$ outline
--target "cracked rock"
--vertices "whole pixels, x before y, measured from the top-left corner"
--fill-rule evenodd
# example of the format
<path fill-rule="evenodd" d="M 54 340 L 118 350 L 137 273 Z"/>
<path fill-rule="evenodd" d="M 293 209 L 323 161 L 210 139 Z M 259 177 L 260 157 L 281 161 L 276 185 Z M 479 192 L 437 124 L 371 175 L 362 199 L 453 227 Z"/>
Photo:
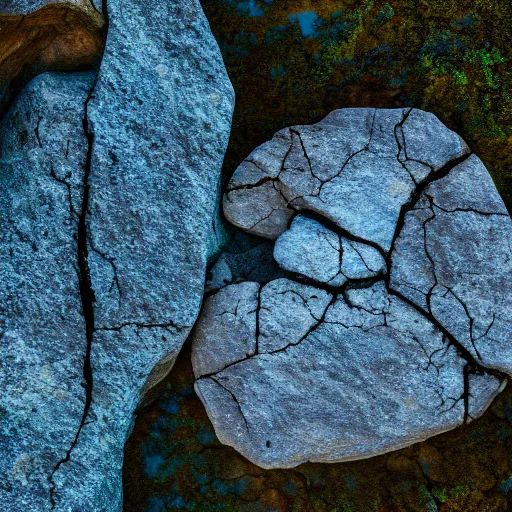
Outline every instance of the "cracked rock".
<path fill-rule="evenodd" d="M 218 371 L 230 364 L 254 354 L 256 347 L 256 326 L 259 304 L 259 283 L 245 282 L 238 285 L 231 285 L 222 289 L 211 299 L 205 307 L 202 315 L 196 326 L 199 341 L 196 345 L 195 369 L 201 375 Z M 201 349 L 202 345 L 208 346 L 212 345 L 223 346 L 221 350 L 212 358 L 208 352 Z M 206 360 L 202 356 L 207 356 Z"/>
<path fill-rule="evenodd" d="M 228 140 L 234 99 L 232 89 L 220 53 L 198 1 L 186 2 L 160 0 L 155 2 L 108 0 L 108 38 L 96 85 L 87 107 L 88 133 L 91 143 L 88 210 L 86 221 L 91 287 L 95 294 L 94 311 L 94 331 L 91 342 L 92 400 L 88 418 L 71 458 L 56 474 L 56 503 L 73 503 L 84 476 L 88 482 L 88 495 L 79 501 L 92 510 L 122 508 L 122 471 L 124 443 L 130 432 L 134 411 L 149 389 L 158 383 L 170 370 L 199 313 L 205 281 L 207 261 L 218 248 L 215 226 L 220 190 L 222 161 Z M 90 450 L 101 442 L 105 450 Z"/>
<path fill-rule="evenodd" d="M 282 234 L 276 242 L 274 252 L 274 258 L 283 269 L 309 278 L 331 286 L 339 287 L 349 280 L 370 278 L 384 272 L 386 263 L 381 253 L 373 247 L 359 242 L 352 241 L 332 231 L 318 222 L 299 214 L 294 220 L 289 230 Z"/>
<path fill-rule="evenodd" d="M 5 510 L 41 511 L 50 509 L 50 476 L 59 462 L 65 458 L 82 420 L 86 396 L 83 368 L 87 346 L 79 286 L 76 236 L 83 195 L 84 167 L 88 146 L 82 123 L 85 102 L 94 81 L 94 74 L 46 74 L 37 78 L 22 92 L 1 125 L 0 194 L 1 225 L 0 238 L 0 452 L 0 502 Z"/>
<path fill-rule="evenodd" d="M 332 113 L 319 123 L 309 126 L 297 126 L 277 133 L 273 140 L 256 149 L 257 172 L 253 160 L 253 154 L 236 170 L 225 196 L 224 212 L 229 222 L 251 233 L 275 239 L 285 230 L 294 210 L 309 210 L 318 213 L 353 235 L 379 245 L 383 250 L 389 250 L 402 205 L 407 201 L 416 185 L 427 175 L 440 169 L 438 157 L 428 160 L 420 149 L 428 146 L 432 151 L 441 149 L 443 164 L 468 153 L 467 147 L 458 135 L 444 127 L 432 114 L 417 110 L 343 109 Z M 280 170 L 275 163 L 276 155 L 283 155 Z M 412 157 L 404 150 L 410 142 Z M 264 162 L 267 154 L 269 163 Z"/>
<path fill-rule="evenodd" d="M 512 228 L 510 218 L 485 167 L 459 136 L 447 129 L 434 115 L 417 110 L 347 109 L 333 112 L 317 125 L 293 127 L 279 132 L 272 141 L 257 148 L 236 171 L 224 197 L 224 211 L 229 221 L 250 233 L 275 240 L 274 258 L 288 278 L 257 283 L 245 282 L 229 286 L 206 300 L 205 312 L 194 335 L 192 356 L 197 390 L 220 439 L 263 468 L 289 468 L 305 462 L 336 462 L 368 457 L 410 445 L 473 420 L 482 414 L 512 375 L 511 330 L 512 271 L 511 252 Z M 240 305 L 236 322 L 226 322 L 224 313 L 235 305 Z"/>
<path fill-rule="evenodd" d="M 232 446 L 252 461 L 265 468 L 292 467 L 304 462 L 335 462 L 367 457 L 403 447 L 459 425 L 464 421 L 464 361 L 430 322 L 399 298 L 389 297 L 383 285 L 375 284 L 381 301 L 387 305 L 378 312 L 358 308 L 356 316 L 340 296 L 332 304 L 326 294 L 313 287 L 284 282 L 272 281 L 262 290 L 259 352 L 219 371 L 218 365 L 197 367 L 210 355 L 201 333 L 197 334 L 193 357 L 197 391 L 204 403 L 221 441 Z M 486 408 L 500 387 L 500 380 L 491 376 L 474 376 L 483 383 L 474 387 L 475 400 L 470 396 L 471 412 L 476 418 Z M 210 320 L 210 330 L 222 334 L 215 341 L 216 350 L 223 355 L 236 338 L 237 331 L 226 332 L 218 316 Z M 248 283 L 232 285 L 242 297 Z"/>
<path fill-rule="evenodd" d="M 2 211 L 12 222 L 1 224 L 2 256 L 0 271 L 5 287 L 0 298 L 2 346 L 7 353 L 0 367 L 0 384 L 7 395 L 0 398 L 0 447 L 7 438 L 0 476 L 1 508 L 31 512 L 53 510 L 121 511 L 122 507 L 122 473 L 124 444 L 134 420 L 134 411 L 153 387 L 169 372 L 197 317 L 203 294 L 207 262 L 218 250 L 219 201 L 222 163 L 229 135 L 234 97 L 219 50 L 198 2 L 109 0 L 103 3 L 109 33 L 99 72 L 88 79 L 88 87 L 77 86 L 78 75 L 61 75 L 36 81 L 24 90 L 2 129 Z"/>
<path fill-rule="evenodd" d="M 474 155 L 455 168 L 445 177 L 429 185 L 422 194 L 415 208 L 408 212 L 391 261 L 391 285 L 433 317 L 457 338 L 466 349 L 485 367 L 496 368 L 508 374 L 512 374 L 512 318 L 510 305 L 512 301 L 512 233 L 511 221 L 505 206 L 497 192 L 490 176 L 480 160 Z"/>

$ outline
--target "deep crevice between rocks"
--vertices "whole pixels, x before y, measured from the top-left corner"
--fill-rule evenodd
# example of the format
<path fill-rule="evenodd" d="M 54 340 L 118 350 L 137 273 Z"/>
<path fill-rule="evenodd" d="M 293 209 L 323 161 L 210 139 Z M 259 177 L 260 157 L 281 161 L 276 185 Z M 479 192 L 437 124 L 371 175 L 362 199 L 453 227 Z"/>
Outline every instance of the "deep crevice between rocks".
<path fill-rule="evenodd" d="M 88 208 L 90 186 L 88 181 L 90 176 L 94 134 L 89 130 L 88 111 L 88 104 L 92 97 L 95 85 L 92 86 L 84 106 L 83 130 L 88 142 L 88 147 L 85 166 L 84 182 L 82 204 L 77 230 L 77 253 L 79 288 L 86 331 L 86 350 L 84 355 L 83 374 L 85 385 L 85 398 L 82 418 L 74 439 L 64 457 L 57 463 L 48 479 L 50 486 L 50 501 L 53 510 L 56 506 L 56 485 L 54 479 L 55 474 L 63 464 L 69 461 L 73 450 L 78 442 L 79 437 L 87 418 L 92 401 L 93 383 L 93 375 L 91 363 L 91 353 L 94 330 L 94 308 L 95 296 L 91 280 L 88 263 L 87 230 L 86 220 Z"/>
<path fill-rule="evenodd" d="M 90 185 L 89 181 L 92 165 L 92 156 L 94 144 L 94 132 L 90 129 L 88 108 L 96 86 L 97 76 L 84 103 L 84 114 L 82 122 L 84 134 L 87 140 L 87 154 L 84 169 L 82 207 L 78 221 L 77 232 L 77 255 L 79 290 L 85 324 L 86 348 L 84 356 L 83 371 L 85 394 L 84 406 L 81 420 L 73 440 L 64 457 L 58 461 L 48 479 L 50 485 L 49 494 L 52 510 L 57 506 L 55 475 L 60 468 L 71 459 L 72 452 L 78 443 L 81 432 L 86 423 L 92 402 L 94 379 L 91 361 L 92 345 L 95 328 L 94 312 L 95 294 L 92 284 L 88 261 L 88 234 L 87 219 L 89 204 Z M 102 0 L 102 12 L 105 22 L 105 31 L 108 31 L 108 11 L 107 0 Z M 103 46 L 102 56 L 105 50 L 105 46 Z"/>

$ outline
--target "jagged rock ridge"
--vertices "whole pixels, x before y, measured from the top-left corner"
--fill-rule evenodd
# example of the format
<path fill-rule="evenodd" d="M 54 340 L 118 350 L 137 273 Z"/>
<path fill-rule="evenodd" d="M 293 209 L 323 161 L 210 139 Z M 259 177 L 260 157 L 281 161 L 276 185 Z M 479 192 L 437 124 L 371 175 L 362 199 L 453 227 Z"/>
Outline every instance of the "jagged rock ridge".
<path fill-rule="evenodd" d="M 459 136 L 447 129 L 431 114 L 414 109 L 347 109 L 334 112 L 317 125 L 292 127 L 278 132 L 272 140 L 256 149 L 235 172 L 224 198 L 224 211 L 229 221 L 250 233 L 276 240 L 273 256 L 287 277 L 265 283 L 229 284 L 208 300 L 195 332 L 193 359 L 197 390 L 221 440 L 264 468 L 292 467 L 306 461 L 331 462 L 368 457 L 415 443 L 480 416 L 512 374 L 511 257 L 512 224 L 487 170 Z"/>

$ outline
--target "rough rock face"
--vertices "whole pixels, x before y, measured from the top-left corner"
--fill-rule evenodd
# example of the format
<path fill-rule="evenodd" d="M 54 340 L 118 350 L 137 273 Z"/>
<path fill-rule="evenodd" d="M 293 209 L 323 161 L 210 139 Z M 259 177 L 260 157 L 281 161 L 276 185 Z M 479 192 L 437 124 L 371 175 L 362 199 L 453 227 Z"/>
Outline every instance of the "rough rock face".
<path fill-rule="evenodd" d="M 464 155 L 468 150 L 461 138 L 443 126 L 435 116 L 415 109 L 405 118 L 407 110 L 342 109 L 332 113 L 316 125 L 295 127 L 278 132 L 272 140 L 256 149 L 237 170 L 228 188 L 224 205 L 225 216 L 235 225 L 252 233 L 275 239 L 286 229 L 294 209 L 309 210 L 320 214 L 356 237 L 389 250 L 402 205 L 407 202 L 417 184 L 433 173 L 441 173 L 443 165 Z M 384 166 L 387 172 L 378 172 Z"/>
<path fill-rule="evenodd" d="M 317 125 L 295 127 L 280 131 L 273 140 L 257 148 L 236 171 L 225 195 L 224 210 L 229 220 L 250 233 L 275 239 L 274 258 L 289 277 L 262 284 L 248 282 L 227 286 L 208 299 L 193 340 L 193 362 L 197 390 L 221 440 L 264 468 L 293 467 L 305 461 L 332 462 L 368 457 L 415 443 L 474 419 L 484 411 L 512 373 L 511 260 L 512 223 L 485 167 L 456 134 L 448 130 L 433 115 L 417 110 L 348 109 L 334 112 Z"/>
<path fill-rule="evenodd" d="M 463 345 L 482 365 L 512 374 L 512 242 L 510 220 L 507 210 L 496 192 L 491 178 L 480 160 L 474 154 L 443 178 L 429 185 L 421 194 L 414 209 L 406 213 L 404 225 L 396 242 L 391 262 L 391 285 L 423 310 L 429 313 Z"/>
<path fill-rule="evenodd" d="M 30 393 L 37 393 L 42 385 L 30 384 L 44 372 L 57 398 L 46 405 L 31 425 L 26 423 L 21 432 L 12 431 L 9 416 L 17 403 L 15 392 L 7 405 L 2 442 L 17 449 L 2 471 L 2 503 L 18 510 L 122 510 L 121 470 L 124 444 L 133 420 L 133 413 L 147 391 L 166 375 L 197 317 L 203 292 L 207 261 L 218 247 L 216 230 L 222 161 L 229 134 L 234 97 L 219 51 L 198 2 L 136 1 L 126 5 L 117 0 L 108 0 L 109 30 L 105 53 L 96 81 L 69 94 L 61 104 L 55 101 L 56 90 L 68 94 L 69 86 L 57 84 L 59 77 L 34 82 L 18 100 L 19 108 L 30 113 L 28 125 L 10 122 L 3 128 L 4 139 L 17 141 L 6 165 L 17 165 L 19 182 L 30 181 L 26 169 L 42 177 L 26 186 L 38 200 L 16 210 L 26 191 L 6 182 L 11 197 L 4 209 L 21 227 L 2 225 L 2 237 L 23 247 L 17 274 L 10 274 L 8 245 L 1 270 L 10 291 L 40 280 L 42 284 L 25 289 L 21 304 L 12 304 L 9 292 L 2 296 L 1 306 L 4 323 L 11 330 L 2 330 L 5 349 L 13 360 L 1 381 L 3 387 L 18 374 Z M 50 223 L 46 243 L 49 249 L 36 267 L 28 264 L 40 253 L 31 254 L 32 230 L 42 236 L 44 222 Z M 47 324 L 44 331 L 26 319 L 27 331 L 21 336 L 16 312 L 23 309 L 28 316 L 40 304 Z M 57 130 L 67 118 L 72 118 L 79 142 Z M 48 181 L 61 201 L 58 212 L 49 200 Z M 32 95 L 41 96 L 48 102 L 37 111 L 31 106 Z M 80 142 L 82 152 L 73 152 L 76 174 L 67 158 Z M 43 128 L 52 142 L 51 147 L 41 135 Z M 31 449 L 32 444 L 40 446 L 41 456 Z M 22 345 L 29 342 L 34 352 L 27 352 Z M 72 200 L 77 195 L 77 203 L 68 204 L 68 189 Z M 31 482 L 31 488 L 23 487 L 24 478 Z M 48 288 L 55 297 L 48 302 Z M 45 146 L 38 148 L 38 136 Z M 52 427 L 61 422 L 61 430 Z"/>
<path fill-rule="evenodd" d="M 71 1 L 55 0 L 1 0 L 0 8 L 0 109 L 4 109 L 4 104 L 32 78 L 37 74 L 46 71 L 72 71 L 89 69 L 97 63 L 102 53 L 104 21 L 101 12 L 101 0 L 95 0 L 96 5 L 89 0 L 75 0 Z"/>
<path fill-rule="evenodd" d="M 299 274 L 327 285 L 340 286 L 350 280 L 366 279 L 384 273 L 386 265 L 383 255 L 375 248 L 360 242 L 353 241 L 328 229 L 319 222 L 299 214 L 294 220 L 289 230 L 280 236 L 275 245 L 274 256 L 279 265 L 285 270 Z"/>
<path fill-rule="evenodd" d="M 87 347 L 79 284 L 79 273 L 77 255 L 77 234 L 83 194 L 84 168 L 88 145 L 83 129 L 84 105 L 95 78 L 91 74 L 64 75 L 43 75 L 31 83 L 17 100 L 1 127 L 0 194 L 1 229 L 0 234 L 0 375 L 0 501 L 5 510 L 47 510 L 50 503 L 48 480 L 59 460 L 64 457 L 81 423 L 85 403 L 83 359 Z"/>

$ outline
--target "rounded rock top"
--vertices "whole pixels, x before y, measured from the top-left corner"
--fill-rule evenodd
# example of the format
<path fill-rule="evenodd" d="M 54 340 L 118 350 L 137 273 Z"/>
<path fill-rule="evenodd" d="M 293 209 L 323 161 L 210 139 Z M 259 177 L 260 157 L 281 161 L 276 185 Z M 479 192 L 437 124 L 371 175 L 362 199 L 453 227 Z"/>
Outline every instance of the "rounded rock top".
<path fill-rule="evenodd" d="M 312 126 L 296 126 L 279 131 L 272 140 L 255 149 L 234 173 L 224 196 L 224 214 L 231 223 L 249 233 L 275 241 L 274 258 L 285 276 L 265 283 L 228 283 L 208 299 L 194 336 L 193 354 L 196 388 L 220 439 L 263 468 L 287 468 L 306 462 L 337 462 L 369 457 L 410 445 L 468 422 L 482 414 L 512 375 L 512 222 L 485 166 L 458 135 L 444 126 L 433 114 L 415 109 L 360 109 L 337 110 Z"/>

